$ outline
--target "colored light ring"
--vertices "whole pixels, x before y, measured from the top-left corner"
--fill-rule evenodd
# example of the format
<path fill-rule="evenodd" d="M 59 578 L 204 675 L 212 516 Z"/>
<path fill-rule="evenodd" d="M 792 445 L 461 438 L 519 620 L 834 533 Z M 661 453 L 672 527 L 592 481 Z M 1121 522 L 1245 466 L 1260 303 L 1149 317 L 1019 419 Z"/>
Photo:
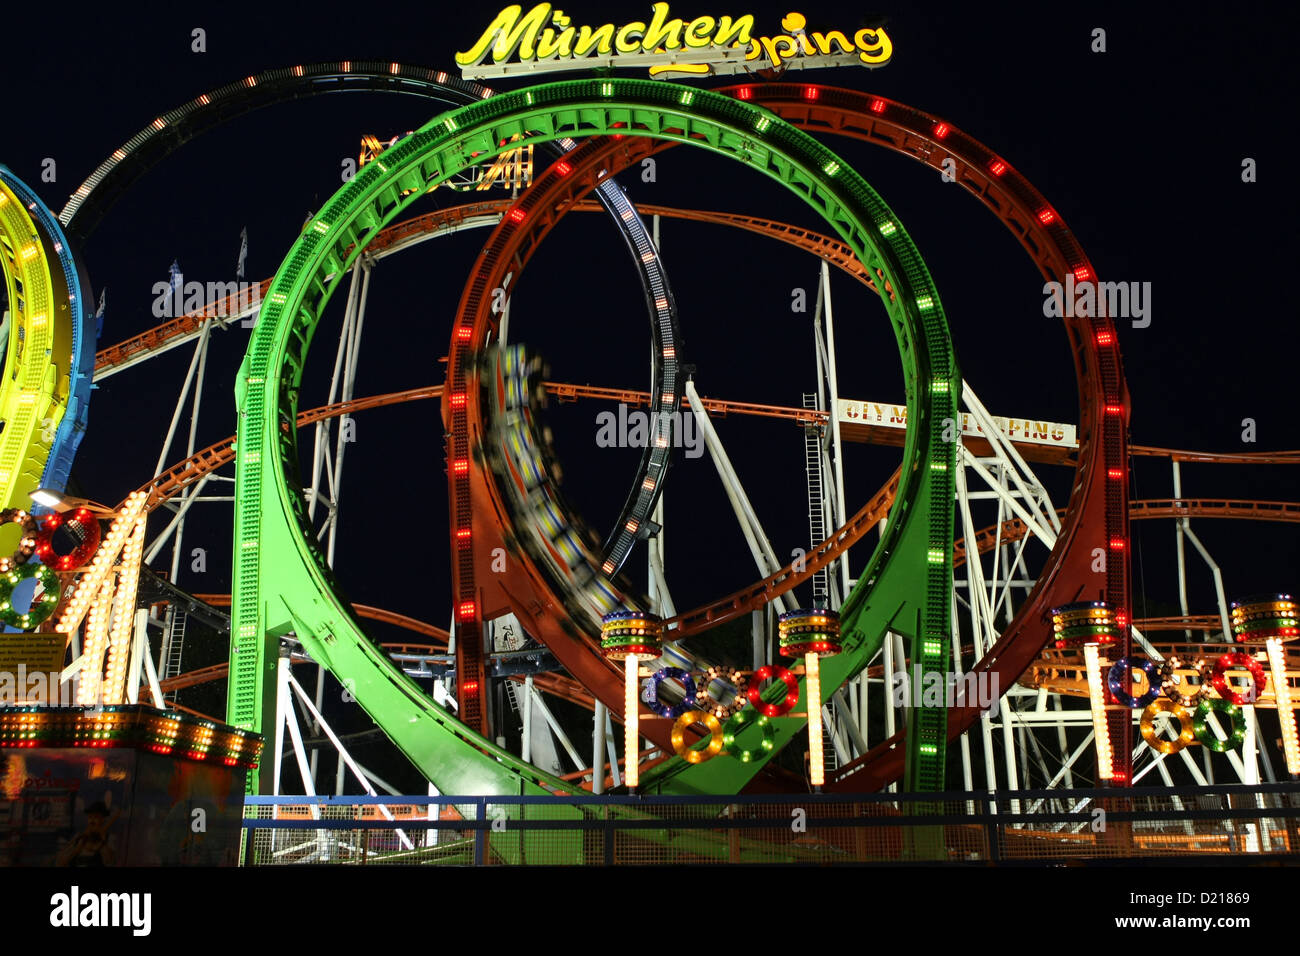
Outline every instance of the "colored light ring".
<path fill-rule="evenodd" d="M 1188 669 L 1186 662 L 1176 656 L 1169 656 L 1160 667 L 1161 691 L 1169 700 L 1186 708 L 1193 708 L 1209 695 L 1212 686 L 1213 668 L 1203 659 L 1199 659 L 1190 667 L 1200 673 L 1200 681 L 1195 692 L 1189 695 L 1179 690 L 1181 680 L 1175 671 Z"/>
<path fill-rule="evenodd" d="M 1264 605 L 1274 609 L 1283 609 L 1288 606 L 1294 609 L 1296 602 L 1295 595 L 1284 593 L 1270 593 L 1266 594 L 1254 595 L 1231 601 L 1230 607 L 1234 614 L 1239 610 L 1244 611 L 1256 606 Z"/>
<path fill-rule="evenodd" d="M 101 528 L 99 522 L 91 512 L 81 507 L 74 512 L 64 513 L 53 513 L 42 516 L 38 521 L 39 527 L 35 548 L 35 553 L 41 562 L 59 572 L 68 572 L 78 570 L 92 558 L 101 541 Z M 59 554 L 54 550 L 53 535 L 61 527 L 67 527 L 80 537 L 80 543 L 69 554 Z"/>
<path fill-rule="evenodd" d="M 259 449 L 258 458 L 240 453 L 236 539 L 239 543 L 232 628 L 231 720 L 255 722 L 263 688 L 259 649 L 267 630 L 293 618 L 299 638 L 329 666 L 359 673 L 358 699 L 426 773 L 436 772 L 429 737 L 435 727 L 482 749 L 482 735 L 456 730 L 442 709 L 413 697 L 419 689 L 392 672 L 370 681 L 380 664 L 366 650 L 367 641 L 338 599 L 333 576 L 315 542 L 301 533 L 308 524 L 291 452 L 296 437 L 278 425 L 283 415 L 292 418 L 307 347 L 324 297 L 336 287 L 319 280 L 346 269 L 371 235 L 416 197 L 401 194 L 417 176 L 429 185 L 470 163 L 470 152 L 504 151 L 498 129 L 554 135 L 557 114 L 574 135 L 607 132 L 635 107 L 637 118 L 672 112 L 671 121 L 695 131 L 669 135 L 705 137 L 710 146 L 796 185 L 826 213 L 867 265 L 889 270 L 896 299 L 887 305 L 899 336 L 910 399 L 918 403 L 917 429 L 933 428 L 924 441 L 909 442 L 902 492 L 880 553 L 933 532 L 935 545 L 951 548 L 951 477 L 933 478 L 931 459 L 953 466 L 954 448 L 937 437 L 960 384 L 937 297 L 906 235 L 866 185 L 828 150 L 764 113 L 704 91 L 648 81 L 601 79 L 518 90 L 442 116 L 385 153 L 385 162 L 370 164 L 331 201 L 297 242 L 273 281 L 237 387 L 241 416 L 240 449 Z M 479 778 L 514 777 L 536 771 L 489 744 L 485 752 L 497 758 L 501 769 L 475 765 Z M 479 344 L 471 342 L 453 352 L 448 376 L 453 389 Z M 762 157 L 747 146 L 758 123 L 770 124 Z M 949 601 L 935 603 L 935 620 L 918 604 L 927 627 L 946 619 Z M 950 580 L 951 561 L 937 561 L 925 579 Z M 300 598 L 315 605 L 311 622 L 293 617 Z M 688 92 L 696 101 L 689 111 L 674 105 Z M 881 240 L 877 221 L 892 223 L 888 241 Z M 710 140 L 708 130 L 727 134 Z"/>
<path fill-rule="evenodd" d="M 70 327 L 67 294 L 60 271 L 49 268 L 53 244 L 41 236 L 26 207 L 6 178 L 0 178 L 0 267 L 7 290 L 9 306 L 9 330 L 3 376 L 0 380 L 0 418 L 5 424 L 0 436 L 0 507 L 26 508 L 48 463 L 50 439 L 45 438 L 46 431 L 55 430 L 65 411 Z M 59 356 L 63 356 L 64 368 L 59 367 Z"/>
<path fill-rule="evenodd" d="M 721 753 L 724 747 L 724 735 L 722 723 L 715 715 L 707 711 L 690 711 L 678 717 L 673 726 L 671 733 L 671 743 L 675 752 L 689 763 L 694 764 L 702 763 Z M 708 745 L 702 751 L 686 745 L 685 732 L 693 724 L 701 724 L 705 726 L 710 736 Z"/>
<path fill-rule="evenodd" d="M 56 336 L 59 340 L 70 332 L 70 342 L 65 350 L 63 341 L 56 342 L 53 360 L 59 368 L 60 379 L 56 386 L 57 405 L 61 412 L 40 483 L 42 487 L 61 490 L 66 487 L 72 464 L 86 429 L 95 359 L 96 335 L 91 286 L 83 264 L 66 237 L 59 221 L 39 197 L 7 168 L 0 164 L 0 178 L 23 203 L 39 228 L 46 244 L 58 259 L 60 270 L 51 272 L 58 296 L 66 296 L 66 330 L 64 326 L 64 308 L 60 306 Z M 70 357 L 66 370 L 62 366 L 62 357 L 66 352 Z"/>
<path fill-rule="evenodd" d="M 1150 747 L 1163 754 L 1175 753 L 1192 743 L 1196 736 L 1194 712 L 1187 706 L 1169 699 L 1160 699 L 1154 701 L 1145 708 L 1140 723 L 1140 731 L 1143 738 Z M 1154 717 L 1161 712 L 1171 714 L 1179 721 L 1180 729 L 1179 736 L 1172 740 L 1167 740 L 1158 736 L 1154 726 Z"/>
<path fill-rule="evenodd" d="M 719 719 L 728 719 L 746 706 L 747 694 L 753 694 L 752 687 L 738 669 L 726 666 L 714 665 L 704 670 L 695 698 L 696 705 Z M 724 704 L 713 694 L 711 686 L 716 680 L 731 684 L 736 689 L 731 703 Z"/>
<path fill-rule="evenodd" d="M 926 490 L 912 490 L 906 487 L 897 495 L 896 514 L 912 509 L 915 520 L 906 536 L 896 519 L 891 527 L 899 528 L 900 537 L 887 543 L 877 550 L 877 559 L 870 565 L 865 579 L 874 581 L 905 577 L 899 569 L 908 562 L 902 560 L 893 572 L 887 572 L 886 557 L 900 554 L 899 548 L 907 544 L 915 546 L 919 539 L 935 546 L 928 549 L 937 556 L 929 559 L 930 582 L 905 583 L 908 593 L 907 603 L 919 612 L 928 631 L 934 633 L 948 633 L 948 609 L 929 599 L 940 590 L 940 578 L 948 580 L 947 561 L 936 555 L 948 552 L 951 526 L 951 510 L 939 502 L 946 502 L 950 477 L 949 466 L 942 468 L 937 466 L 922 474 L 920 483 Z M 508 264 L 511 273 L 517 277 L 519 257 L 530 253 L 540 242 L 540 236 L 525 224 L 511 235 L 527 237 L 515 246 L 490 244 L 491 256 L 486 256 L 499 269 Z M 714 135 L 692 131 L 700 112 L 696 91 L 684 90 L 679 94 L 673 92 L 693 107 L 686 118 L 673 118 L 673 126 L 665 126 L 662 131 L 676 140 L 680 137 L 703 139 L 712 144 L 716 142 Z M 462 301 L 473 299 L 479 302 L 475 328 L 482 322 L 485 328 L 490 325 L 485 294 L 493 287 L 488 277 L 475 276 L 471 281 L 476 284 L 474 291 L 467 286 L 466 296 Z M 906 292 L 896 274 L 886 275 L 893 267 L 887 261 L 875 267 L 874 275 L 888 294 L 887 309 L 902 301 L 899 292 Z M 605 144 L 609 151 L 606 165 L 591 168 L 615 171 L 626 167 L 629 161 L 620 150 L 633 150 L 626 142 Z M 928 390 L 932 401 L 948 402 L 959 386 L 946 380 L 948 375 L 942 374 L 940 380 L 933 381 Z M 524 197 L 519 208 L 549 210 L 564 207 L 564 203 L 536 199 L 533 206 L 527 206 L 529 198 Z M 779 128 L 769 116 L 763 115 L 755 120 L 754 133 L 769 133 Z M 882 232 L 892 238 L 903 235 L 895 219 L 890 217 L 879 221 Z M 555 218 L 548 212 L 540 216 L 529 213 L 525 214 L 524 223 L 535 223 L 548 226 L 553 224 Z M 917 470 L 907 464 L 902 470 L 906 485 L 917 484 Z M 933 299 L 928 294 L 919 301 L 917 311 L 924 317 L 924 313 L 933 311 Z M 530 192 L 549 188 L 553 179 L 547 174 L 535 182 Z M 896 330 L 906 334 L 907 322 L 891 314 Z M 822 170 L 837 174 L 842 167 L 837 161 L 823 165 Z M 924 266 L 918 260 L 909 275 L 924 275 Z M 926 390 L 925 384 L 912 379 L 908 370 L 909 389 L 919 385 L 923 394 Z M 858 255 L 869 263 L 876 250 L 859 251 Z M 453 369 L 458 346 L 454 336 L 451 345 L 451 360 Z M 931 443 L 926 452 L 936 456 L 937 444 L 930 435 Z M 496 515 L 506 513 L 508 509 L 493 502 Z M 839 228 L 840 234 L 852 242 L 852 233 Z M 654 123 L 645 123 L 643 130 L 660 128 Z M 745 133 L 744 143 L 752 141 L 753 133 Z M 939 748 L 937 744 L 926 752 L 933 755 Z M 807 195 L 807 188 L 802 186 L 795 191 Z M 769 134 L 759 138 L 766 141 L 776 139 Z M 919 514 L 917 507 L 922 507 L 930 514 Z M 637 114 L 635 118 L 639 125 L 644 114 Z M 570 177 L 570 182 L 579 182 L 577 175 Z M 558 643 L 548 639 L 554 650 Z M 575 196 L 566 196 L 566 202 L 571 202 Z M 459 326 L 464 327 L 463 312 Z M 728 139 L 724 136 L 721 141 L 725 146 Z M 904 454 L 910 459 L 912 454 L 910 450 Z M 479 337 L 476 332 L 473 340 L 478 341 Z M 941 491 L 936 484 L 945 485 Z M 927 549 L 923 547 L 919 549 L 924 554 Z M 928 523 L 928 534 L 923 530 Z M 773 166 L 780 165 L 775 158 Z M 547 193 L 553 198 L 557 193 Z"/>
<path fill-rule="evenodd" d="M 727 720 L 723 729 L 723 742 L 727 753 L 745 763 L 749 763 L 759 756 L 769 754 L 775 749 L 776 733 L 775 728 L 771 725 L 769 717 L 751 708 L 738 711 Z M 747 724 L 754 720 L 762 730 L 760 750 L 736 749 L 736 739 Z"/>
<path fill-rule="evenodd" d="M 753 672 L 747 693 L 748 700 L 758 712 L 768 717 L 780 716 L 792 710 L 799 698 L 799 682 L 791 672 L 778 665 L 765 665 Z M 770 679 L 781 681 L 786 686 L 786 693 L 780 703 L 768 703 L 763 700 L 760 685 Z"/>
<path fill-rule="evenodd" d="M 1193 720 L 1195 737 L 1207 748 L 1216 753 L 1222 753 L 1241 746 L 1245 738 L 1246 730 L 1245 715 L 1237 703 L 1222 699 L 1203 699 L 1196 709 Z M 1226 740 L 1220 740 L 1207 723 L 1207 718 L 1210 712 L 1220 712 L 1229 716 L 1233 727 Z"/>
<path fill-rule="evenodd" d="M 603 656 L 612 660 L 623 660 L 631 653 L 656 659 L 659 655 L 661 646 L 662 622 L 656 615 L 635 611 L 616 611 L 603 616 L 601 626 L 601 648 Z"/>
<path fill-rule="evenodd" d="M 1258 701 L 1266 685 L 1264 667 L 1249 654 L 1242 652 L 1231 652 L 1220 656 L 1215 662 L 1211 680 L 1215 690 L 1221 697 L 1236 705 L 1252 704 Z M 1251 683 L 1249 690 L 1244 694 L 1234 689 L 1227 679 L 1227 671 L 1232 668 L 1245 669 L 1250 673 Z"/>
<path fill-rule="evenodd" d="M 783 613 L 778 619 L 779 648 L 783 655 L 794 658 L 813 652 L 826 656 L 837 654 L 842 648 L 839 615 L 830 609 L 799 609 Z"/>
<path fill-rule="evenodd" d="M 1054 638 L 1058 640 L 1087 639 L 1094 637 L 1103 637 L 1107 636 L 1114 637 L 1118 628 L 1112 624 L 1093 624 L 1091 625 L 1078 625 L 1066 627 L 1062 627 L 1054 632 Z"/>
<path fill-rule="evenodd" d="M 1115 701 L 1125 707 L 1139 709 L 1148 706 L 1161 695 L 1161 680 L 1159 668 L 1153 661 L 1122 658 L 1110 668 L 1107 678 L 1107 685 L 1111 695 Z M 1149 688 L 1140 697 L 1134 698 L 1126 687 L 1126 683 L 1131 684 L 1131 671 L 1135 667 L 1146 675 Z"/>
<path fill-rule="evenodd" d="M 37 627 L 51 616 L 59 603 L 61 588 L 60 577 L 50 568 L 37 562 L 14 566 L 0 575 L 0 622 L 25 631 Z M 17 613 L 12 604 L 13 591 L 22 581 L 33 577 L 37 578 L 44 590 L 40 597 L 34 599 L 27 613 Z"/>
<path fill-rule="evenodd" d="M 690 709 L 690 703 L 696 698 L 698 691 L 690 672 L 676 667 L 664 667 L 656 671 L 651 678 L 649 707 L 661 717 L 672 718 L 680 717 Z M 675 705 L 668 704 L 659 700 L 659 691 L 661 683 L 668 679 L 676 679 L 682 683 L 685 695 L 683 701 Z"/>
<path fill-rule="evenodd" d="M 1300 617 L 1297 613 L 1297 605 L 1290 594 L 1274 594 L 1232 602 L 1231 626 L 1236 643 L 1262 644 L 1274 638 L 1287 642 L 1300 638 Z"/>
<path fill-rule="evenodd" d="M 22 532 L 18 548 L 10 555 L 0 557 L 0 573 L 8 572 L 12 568 L 25 562 L 35 553 L 37 538 L 37 520 L 27 511 L 16 508 L 0 509 L 0 526 L 13 523 L 21 526 Z"/>

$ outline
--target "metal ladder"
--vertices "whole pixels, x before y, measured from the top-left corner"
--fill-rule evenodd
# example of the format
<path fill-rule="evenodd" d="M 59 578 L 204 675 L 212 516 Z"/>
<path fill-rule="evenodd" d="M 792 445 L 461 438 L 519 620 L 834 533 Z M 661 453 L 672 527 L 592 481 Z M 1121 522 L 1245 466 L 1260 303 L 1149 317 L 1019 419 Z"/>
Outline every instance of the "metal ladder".
<path fill-rule="evenodd" d="M 815 424 L 805 425 L 805 459 L 808 488 L 808 513 L 811 543 L 810 547 L 815 547 L 826 539 L 822 469 L 822 426 Z M 819 607 L 827 607 L 829 599 L 828 568 L 822 568 L 812 575 L 813 605 Z M 802 393 L 802 408 L 813 411 L 818 410 L 816 393 Z"/>
<path fill-rule="evenodd" d="M 162 671 L 159 677 L 161 682 L 180 675 L 186 624 L 188 615 L 185 609 L 169 604 L 167 630 Z M 165 695 L 165 699 L 174 702 L 175 692 Z"/>

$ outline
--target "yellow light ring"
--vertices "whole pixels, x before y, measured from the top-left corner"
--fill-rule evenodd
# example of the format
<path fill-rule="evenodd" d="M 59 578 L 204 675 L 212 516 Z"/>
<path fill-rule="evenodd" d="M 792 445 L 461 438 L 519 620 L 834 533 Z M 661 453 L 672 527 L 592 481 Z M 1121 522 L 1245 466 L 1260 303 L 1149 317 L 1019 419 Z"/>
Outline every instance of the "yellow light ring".
<path fill-rule="evenodd" d="M 10 329 L 4 374 L 0 384 L 0 419 L 6 423 L 0 438 L 0 507 L 22 507 L 28 503 L 28 494 L 38 487 L 58 425 L 66 405 L 66 395 L 62 403 L 56 397 L 60 375 L 55 356 L 56 325 L 69 322 L 69 310 L 54 303 L 49 258 L 36 227 L 22 203 L 6 184 L 0 181 L 0 269 L 4 274 L 10 305 Z"/>
<path fill-rule="evenodd" d="M 37 523 L 31 514 L 21 508 L 7 508 L 0 511 L 0 526 L 12 523 L 20 525 L 22 532 L 18 548 L 10 555 L 0 556 L 0 574 L 6 573 L 14 567 L 27 561 L 36 550 Z"/>
<path fill-rule="evenodd" d="M 724 736 L 722 724 L 712 713 L 705 711 L 689 711 L 676 719 L 671 732 L 671 742 L 675 752 L 689 763 L 698 764 L 706 761 L 722 752 L 724 744 Z M 687 746 L 685 739 L 685 730 L 695 724 L 703 724 L 711 735 L 706 749 L 697 750 Z"/>
<path fill-rule="evenodd" d="M 1141 717 L 1140 726 L 1141 735 L 1148 745 L 1160 753 L 1165 754 L 1177 753 L 1195 740 L 1194 714 L 1191 709 L 1168 698 L 1156 700 L 1146 707 Z M 1158 736 L 1154 724 L 1154 717 L 1160 713 L 1170 713 L 1179 721 L 1180 730 L 1178 737 L 1172 740 L 1167 740 Z"/>

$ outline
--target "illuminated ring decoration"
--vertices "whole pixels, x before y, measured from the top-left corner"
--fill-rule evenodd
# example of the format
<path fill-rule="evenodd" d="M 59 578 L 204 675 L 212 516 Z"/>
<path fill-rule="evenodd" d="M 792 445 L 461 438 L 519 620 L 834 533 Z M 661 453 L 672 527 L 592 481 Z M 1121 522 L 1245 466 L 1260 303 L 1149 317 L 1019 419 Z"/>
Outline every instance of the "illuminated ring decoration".
<path fill-rule="evenodd" d="M 0 573 L 6 572 L 15 566 L 21 564 L 31 557 L 35 551 L 36 546 L 37 524 L 33 516 L 25 510 L 13 508 L 0 510 L 0 526 L 12 523 L 21 525 L 22 535 L 18 547 L 12 554 L 0 557 Z"/>
<path fill-rule="evenodd" d="M 767 717 L 751 707 L 737 712 L 728 719 L 723 729 L 724 746 L 729 754 L 744 763 L 752 762 L 758 756 L 770 753 L 775 749 L 776 731 Z M 748 723 L 755 720 L 762 731 L 763 735 L 759 751 L 744 749 L 735 749 L 736 738 Z"/>
<path fill-rule="evenodd" d="M 60 572 L 75 571 L 87 563 L 93 556 L 101 541 L 101 528 L 99 522 L 90 511 L 80 507 L 73 513 L 51 513 L 40 518 L 35 553 L 41 562 Z M 56 530 L 66 525 L 77 533 L 81 539 L 79 545 L 67 554 L 58 554 L 53 548 L 53 536 Z"/>
<path fill-rule="evenodd" d="M 0 622 L 25 631 L 37 627 L 52 615 L 60 600 L 61 586 L 59 576 L 45 564 L 27 563 L 12 568 L 0 575 Z M 34 600 L 27 613 L 17 613 L 11 602 L 14 589 L 22 580 L 37 577 L 44 590 L 40 598 Z"/>
<path fill-rule="evenodd" d="M 712 665 L 705 670 L 695 698 L 696 705 L 719 719 L 728 719 L 743 708 L 747 702 L 747 691 L 751 696 L 753 691 L 743 675 L 736 669 L 728 666 Z M 736 688 L 733 700 L 728 704 L 724 704 L 712 694 L 711 685 L 717 679 L 731 684 Z"/>
<path fill-rule="evenodd" d="M 1129 658 L 1121 658 L 1108 670 L 1107 685 L 1114 700 L 1123 706 L 1136 709 L 1146 707 L 1159 697 L 1161 689 L 1160 671 L 1154 662 L 1147 660 L 1137 660 Z M 1125 687 L 1125 678 L 1131 678 L 1131 672 L 1134 667 L 1140 670 L 1146 675 L 1149 689 L 1136 699 Z"/>
<path fill-rule="evenodd" d="M 1213 687 L 1220 697 L 1236 705 L 1252 704 L 1258 701 L 1266 685 L 1266 680 L 1263 666 L 1250 655 L 1243 652 L 1230 652 L 1220 656 L 1215 663 L 1212 678 Z M 1227 670 L 1234 667 L 1245 669 L 1251 674 L 1251 685 L 1247 695 L 1235 690 L 1228 681 L 1226 674 Z"/>
<path fill-rule="evenodd" d="M 1187 694 L 1178 689 L 1182 681 L 1174 672 L 1186 668 L 1186 663 L 1176 656 L 1170 656 L 1160 668 L 1161 690 L 1169 700 L 1186 708 L 1194 708 L 1208 696 L 1212 683 L 1212 667 L 1203 659 L 1198 659 L 1191 667 L 1200 673 L 1201 680 L 1193 694 Z"/>
<path fill-rule="evenodd" d="M 1194 712 L 1188 707 L 1169 699 L 1160 699 L 1152 702 L 1144 711 L 1140 723 L 1140 731 L 1143 738 L 1150 747 L 1162 754 L 1173 754 L 1192 743 L 1196 736 Z M 1154 719 L 1157 713 L 1171 713 L 1179 721 L 1180 731 L 1178 737 L 1172 740 L 1163 739 L 1157 735 L 1154 725 Z"/>
<path fill-rule="evenodd" d="M 757 711 L 767 717 L 781 716 L 793 709 L 799 698 L 799 682 L 790 671 L 778 665 L 765 665 L 754 672 L 748 691 L 748 699 Z M 788 691 L 780 704 L 767 703 L 762 700 L 760 685 L 768 679 L 781 680 Z"/>
<path fill-rule="evenodd" d="M 664 718 L 677 718 L 686 713 L 697 694 L 697 688 L 691 674 L 686 670 L 675 667 L 663 667 L 656 671 L 651 677 L 649 708 Z M 660 684 L 667 679 L 676 679 L 682 682 L 685 692 L 684 700 L 675 705 L 671 705 L 661 702 L 658 697 Z"/>
<path fill-rule="evenodd" d="M 1300 638 L 1300 618 L 1297 614 L 1297 606 L 1292 595 L 1279 593 L 1257 596 L 1232 602 L 1231 627 L 1236 643 L 1253 644 L 1262 644 L 1276 638 L 1289 642 Z"/>
<path fill-rule="evenodd" d="M 689 763 L 694 764 L 703 763 L 722 752 L 724 745 L 724 735 L 721 723 L 718 718 L 708 711 L 690 711 L 678 717 L 671 731 L 671 742 L 675 752 Z M 709 745 L 703 750 L 697 750 L 687 746 L 685 740 L 685 730 L 696 723 L 703 724 L 710 733 Z"/>
<path fill-rule="evenodd" d="M 826 608 L 792 610 L 784 613 L 778 618 L 779 648 L 783 656 L 798 658 L 810 652 L 825 656 L 837 654 L 842 648 L 839 616 L 837 612 Z"/>
<path fill-rule="evenodd" d="M 483 774 L 502 781 L 526 775 L 537 786 L 538 773 L 475 733 L 476 715 L 461 713 L 458 728 L 436 704 L 412 697 L 419 689 L 374 655 L 337 592 L 336 580 L 308 527 L 292 429 L 279 427 L 293 419 L 308 348 L 324 304 L 372 235 L 425 191 L 481 157 L 506 151 L 509 138 L 519 134 L 539 140 L 567 135 L 655 135 L 689 141 L 744 162 L 796 191 L 833 223 L 865 265 L 887 274 L 895 295 L 887 303 L 904 362 L 909 401 L 915 398 L 917 411 L 894 514 L 863 580 L 899 584 L 927 632 L 948 633 L 949 601 L 950 586 L 953 446 L 939 439 L 942 421 L 954 406 L 961 384 L 937 293 L 905 232 L 855 171 L 825 148 L 769 113 L 691 86 L 609 78 L 558 83 L 512 91 L 439 116 L 385 152 L 383 163 L 369 163 L 325 205 L 289 252 L 268 291 L 236 389 L 241 428 L 239 458 L 235 540 L 239 542 L 233 584 L 228 720 L 260 727 L 264 635 L 295 617 L 294 608 L 315 602 L 310 622 L 298 620 L 296 633 L 306 647 L 317 649 L 336 673 L 382 672 L 388 680 L 366 682 L 363 707 L 423 772 L 445 780 L 452 771 L 436 758 L 429 734 L 452 747 L 481 749 Z M 486 328 L 451 353 L 446 378 L 452 390 L 468 383 Z M 582 659 L 583 676 L 608 696 L 616 679 L 612 667 Z M 452 427 L 446 448 L 454 471 L 470 458 L 469 433 Z M 594 658 L 590 641 L 573 641 L 581 655 L 557 637 L 561 658 Z M 473 599 L 457 592 L 458 607 L 478 615 Z M 909 560 L 937 550 L 941 559 Z"/>
<path fill-rule="evenodd" d="M 1225 699 L 1205 699 L 1200 702 L 1194 714 L 1194 734 L 1203 746 L 1216 753 L 1222 753 L 1240 746 L 1244 740 L 1246 731 L 1245 715 L 1237 704 Z M 1228 739 L 1220 740 L 1207 725 L 1206 718 L 1211 711 L 1223 712 L 1231 718 L 1232 726 Z"/>

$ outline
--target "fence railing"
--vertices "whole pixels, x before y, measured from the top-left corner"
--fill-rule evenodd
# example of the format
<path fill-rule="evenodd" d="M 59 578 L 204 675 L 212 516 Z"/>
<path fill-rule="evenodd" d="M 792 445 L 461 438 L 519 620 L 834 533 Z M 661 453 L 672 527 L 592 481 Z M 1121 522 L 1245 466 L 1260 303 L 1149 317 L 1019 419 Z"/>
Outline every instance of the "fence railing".
<path fill-rule="evenodd" d="M 1252 786 L 1020 791 L 984 795 L 971 793 L 701 797 L 627 796 L 248 797 L 242 858 L 245 865 L 305 864 L 586 865 L 713 863 L 789 864 L 975 862 L 1238 857 L 1244 862 L 1300 854 L 1300 783 Z"/>

